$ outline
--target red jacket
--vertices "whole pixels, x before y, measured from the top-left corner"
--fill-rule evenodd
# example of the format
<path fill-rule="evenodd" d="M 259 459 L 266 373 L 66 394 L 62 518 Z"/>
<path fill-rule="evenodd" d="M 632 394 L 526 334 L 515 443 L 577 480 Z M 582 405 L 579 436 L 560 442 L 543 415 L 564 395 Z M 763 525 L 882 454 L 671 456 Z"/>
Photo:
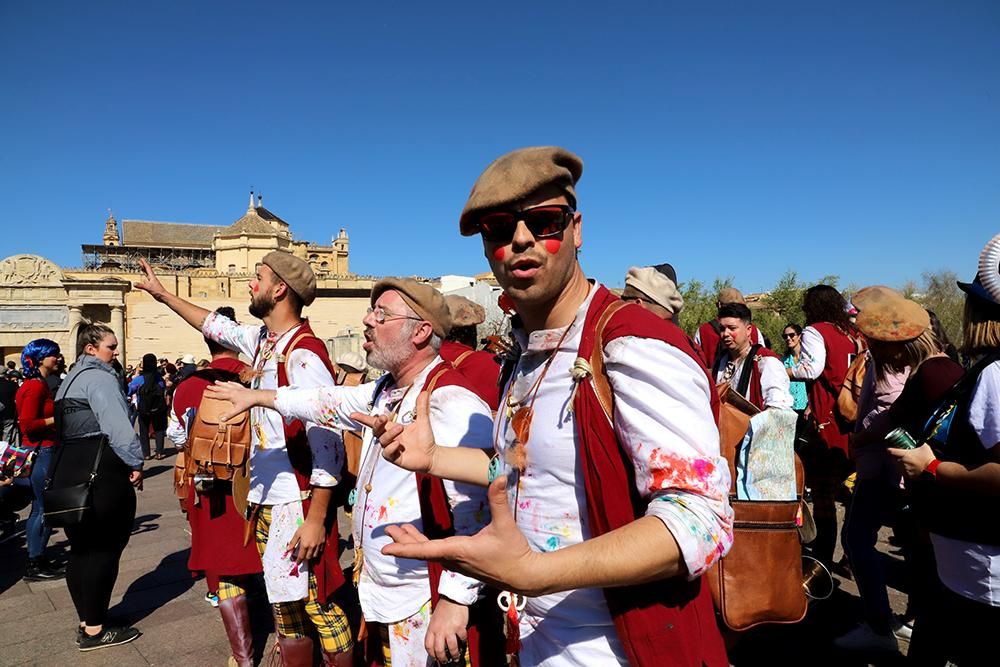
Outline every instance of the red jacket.
<path fill-rule="evenodd" d="M 853 427 L 842 419 L 836 412 L 836 403 L 852 358 L 858 351 L 858 347 L 853 339 L 840 328 L 830 322 L 810 324 L 821 336 L 824 343 L 826 355 L 825 365 L 819 378 L 811 382 L 808 387 L 809 403 L 813 416 L 820 427 L 820 435 L 828 447 L 842 449 L 847 455 L 849 434 L 853 431 Z"/>
<path fill-rule="evenodd" d="M 16 391 L 15 401 L 19 425 L 22 436 L 22 444 L 32 446 L 50 447 L 55 444 L 57 435 L 54 424 L 45 425 L 45 420 L 54 416 L 54 406 L 53 397 L 44 378 L 36 377 L 26 380 Z"/>
<path fill-rule="evenodd" d="M 728 666 L 728 662 L 708 588 L 699 579 L 689 582 L 679 577 L 647 584 L 603 589 L 620 640 L 632 667 L 663 667 Z M 584 477 L 589 527 L 595 537 L 624 526 L 644 516 L 647 502 L 637 495 L 631 461 L 624 457 L 612 425 L 604 413 L 590 379 L 582 380 L 574 402 L 580 461 Z M 603 343 L 625 336 L 635 336 L 660 340 L 681 350 L 700 363 L 699 351 L 679 328 L 638 307 L 626 306 L 611 318 L 603 334 Z M 593 349 L 597 322 L 606 308 L 619 299 L 601 286 L 594 297 L 585 319 L 579 352 L 580 357 L 588 360 Z M 712 412 L 718 420 L 718 398 L 711 391 Z"/>
<path fill-rule="evenodd" d="M 224 576 L 237 576 L 262 572 L 261 560 L 255 544 L 251 542 L 244 544 L 246 522 L 234 505 L 231 493 L 214 491 L 198 495 L 193 484 L 189 484 L 188 495 L 185 504 L 192 533 L 192 545 L 187 568 L 193 571 L 205 571 Z M 235 358 L 222 357 L 211 362 L 208 370 L 198 371 L 182 381 L 176 386 L 173 397 L 172 408 L 179 421 L 190 407 L 197 409 L 205 389 L 214 380 L 237 380 L 240 372 L 246 368 L 246 364 Z"/>

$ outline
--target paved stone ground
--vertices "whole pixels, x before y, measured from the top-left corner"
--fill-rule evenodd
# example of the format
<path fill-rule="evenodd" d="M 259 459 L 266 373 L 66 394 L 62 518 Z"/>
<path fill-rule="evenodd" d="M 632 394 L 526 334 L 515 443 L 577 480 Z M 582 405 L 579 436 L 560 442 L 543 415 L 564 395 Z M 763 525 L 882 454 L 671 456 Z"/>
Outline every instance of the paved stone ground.
<path fill-rule="evenodd" d="M 0 624 L 0 665 L 159 665 L 196 666 L 225 665 L 230 652 L 219 614 L 203 599 L 207 589 L 203 580 L 193 580 L 186 567 L 190 538 L 187 524 L 172 493 L 172 457 L 148 466 L 145 489 L 139 496 L 134 533 L 122 559 L 121 570 L 112 598 L 111 618 L 136 625 L 144 634 L 138 640 L 123 646 L 80 654 L 74 643 L 77 618 L 64 581 L 28 583 L 21 580 L 25 563 L 23 520 L 15 537 L 0 545 L 0 617 L 7 621 Z M 731 652 L 731 659 L 737 667 L 756 665 L 899 665 L 898 657 L 872 661 L 834 654 L 829 644 L 832 638 L 849 629 L 859 615 L 859 602 L 853 581 L 837 577 L 838 589 L 830 600 L 814 603 L 805 622 L 792 626 L 771 626 L 750 631 Z M 272 645 L 274 632 L 263 592 L 251 598 L 258 661 Z M 886 532 L 878 547 L 887 557 L 890 584 L 897 580 L 899 560 L 885 541 Z M 64 559 L 69 547 L 62 531 L 57 531 L 50 542 L 50 552 Z M 898 613 L 905 607 L 905 596 L 896 589 L 890 589 L 892 603 Z M 346 550 L 341 562 L 348 563 L 352 557 Z"/>

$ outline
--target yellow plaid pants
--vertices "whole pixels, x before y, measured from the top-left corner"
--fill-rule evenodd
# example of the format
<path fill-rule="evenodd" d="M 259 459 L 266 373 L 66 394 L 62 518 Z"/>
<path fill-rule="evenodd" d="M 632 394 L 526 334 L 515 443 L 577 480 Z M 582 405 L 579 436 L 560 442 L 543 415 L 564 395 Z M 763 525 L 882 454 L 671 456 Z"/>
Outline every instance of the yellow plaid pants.
<path fill-rule="evenodd" d="M 330 653 L 337 653 L 349 651 L 353 648 L 353 639 L 347 616 L 337 604 L 322 605 L 318 600 L 317 582 L 314 574 L 310 570 L 308 599 L 304 601 L 273 603 L 272 610 L 279 636 L 286 637 L 306 637 L 311 623 L 318 633 L 323 651 Z M 258 551 L 263 559 L 271 522 L 271 506 L 259 506 L 255 531 L 255 538 Z M 222 599 L 222 589 L 224 585 L 220 579 L 220 599 Z"/>

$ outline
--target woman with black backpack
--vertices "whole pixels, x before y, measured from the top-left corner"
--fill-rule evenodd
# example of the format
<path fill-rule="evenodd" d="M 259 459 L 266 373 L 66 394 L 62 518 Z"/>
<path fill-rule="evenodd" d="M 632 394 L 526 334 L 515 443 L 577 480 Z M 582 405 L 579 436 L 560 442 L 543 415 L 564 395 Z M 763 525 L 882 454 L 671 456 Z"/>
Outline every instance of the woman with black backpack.
<path fill-rule="evenodd" d="M 131 536 L 136 508 L 135 487 L 141 488 L 143 462 L 138 439 L 129 421 L 124 397 L 111 363 L 117 355 L 118 340 L 110 328 L 101 324 L 83 324 L 77 338 L 77 362 L 60 387 L 55 400 L 55 417 L 59 436 L 45 493 L 45 521 L 64 528 L 71 547 L 66 576 L 67 584 L 80 621 L 77 637 L 79 650 L 87 651 L 125 643 L 136 639 L 140 633 L 135 628 L 106 626 L 107 613 L 122 553 Z"/>
<path fill-rule="evenodd" d="M 168 418 L 168 412 L 166 398 L 166 385 L 158 369 L 156 355 L 147 352 L 142 359 L 142 373 L 129 383 L 128 396 L 137 395 L 138 421 L 138 431 L 143 454 L 146 461 L 154 458 L 151 454 L 149 432 L 151 426 L 154 433 L 156 450 L 155 459 L 160 460 L 165 459 L 164 442 Z"/>
<path fill-rule="evenodd" d="M 1000 523 L 994 513 L 1000 496 L 1000 235 L 996 236 L 983 248 L 975 281 L 958 285 L 966 294 L 962 353 L 971 359 L 972 367 L 933 401 L 909 412 L 908 432 L 915 442 L 888 450 L 901 461 L 920 524 L 930 533 L 938 578 L 933 602 L 918 610 L 909 652 L 912 662 L 922 665 L 943 665 L 948 661 L 960 665 L 992 664 L 996 659 L 994 633 L 1000 625 Z M 926 374 L 927 384 L 943 385 L 940 372 L 936 378 Z M 922 375 L 918 369 L 903 392 Z M 945 363 L 955 364 L 944 356 Z"/>

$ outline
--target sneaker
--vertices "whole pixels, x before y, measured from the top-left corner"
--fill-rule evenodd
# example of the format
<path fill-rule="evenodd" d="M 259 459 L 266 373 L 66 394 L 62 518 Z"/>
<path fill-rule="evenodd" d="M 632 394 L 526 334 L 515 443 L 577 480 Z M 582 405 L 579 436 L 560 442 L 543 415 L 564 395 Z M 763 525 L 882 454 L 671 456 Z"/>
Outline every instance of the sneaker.
<path fill-rule="evenodd" d="M 75 642 L 78 647 L 85 634 L 84 627 L 82 626 L 78 626 L 77 629 Z"/>
<path fill-rule="evenodd" d="M 204 599 L 214 608 L 219 608 L 219 597 L 217 593 L 207 592 Z"/>
<path fill-rule="evenodd" d="M 99 635 L 93 636 L 85 634 L 80 638 L 79 649 L 82 652 L 100 649 L 123 644 L 130 642 L 136 639 L 141 635 L 140 631 L 132 627 L 107 627 Z"/>
<path fill-rule="evenodd" d="M 892 624 L 894 636 L 899 640 L 909 641 L 911 639 L 913 630 L 913 621 L 904 619 L 901 615 L 893 615 Z"/>
<path fill-rule="evenodd" d="M 843 635 L 833 641 L 833 646 L 843 651 L 858 652 L 898 652 L 898 645 L 896 637 L 892 634 L 886 635 L 880 635 L 876 633 L 865 623 L 861 623 Z"/>
<path fill-rule="evenodd" d="M 29 560 L 23 579 L 24 581 L 33 582 L 47 581 L 60 579 L 65 576 L 65 570 L 61 568 L 57 567 L 43 559 L 37 559 L 33 560 Z"/>

